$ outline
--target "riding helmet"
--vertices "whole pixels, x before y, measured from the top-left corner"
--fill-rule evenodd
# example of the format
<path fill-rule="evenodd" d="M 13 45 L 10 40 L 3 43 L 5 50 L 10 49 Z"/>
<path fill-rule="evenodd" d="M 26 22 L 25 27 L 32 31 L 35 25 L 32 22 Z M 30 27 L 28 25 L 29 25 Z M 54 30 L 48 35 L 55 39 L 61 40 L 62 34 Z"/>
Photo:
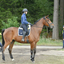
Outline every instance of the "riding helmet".
<path fill-rule="evenodd" d="M 22 12 L 28 12 L 27 8 L 24 8 Z"/>

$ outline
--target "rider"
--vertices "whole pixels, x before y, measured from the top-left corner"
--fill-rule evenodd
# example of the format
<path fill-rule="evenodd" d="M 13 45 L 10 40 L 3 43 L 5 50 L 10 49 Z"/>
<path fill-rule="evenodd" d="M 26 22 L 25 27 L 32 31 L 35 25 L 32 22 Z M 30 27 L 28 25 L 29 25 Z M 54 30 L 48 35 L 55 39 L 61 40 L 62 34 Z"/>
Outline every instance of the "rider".
<path fill-rule="evenodd" d="M 32 24 L 28 22 L 26 16 L 26 15 L 28 11 L 25 7 L 22 12 L 23 12 L 22 16 L 21 17 L 21 22 L 23 30 L 23 35 L 22 40 L 23 42 L 27 31 L 27 24 Z"/>

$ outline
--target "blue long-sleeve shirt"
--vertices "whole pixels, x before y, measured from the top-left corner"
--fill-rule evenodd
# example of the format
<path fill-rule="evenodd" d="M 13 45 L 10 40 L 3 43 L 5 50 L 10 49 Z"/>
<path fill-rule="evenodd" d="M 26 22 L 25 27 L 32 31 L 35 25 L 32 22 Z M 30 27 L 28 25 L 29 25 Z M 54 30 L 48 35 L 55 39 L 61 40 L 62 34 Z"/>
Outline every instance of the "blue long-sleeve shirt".
<path fill-rule="evenodd" d="M 0 42 L 0 47 L 2 47 L 2 44 Z"/>
<path fill-rule="evenodd" d="M 27 21 L 26 14 L 24 12 L 21 17 L 21 23 L 24 24 L 28 24 L 30 22 Z"/>
<path fill-rule="evenodd" d="M 64 38 L 64 29 L 63 31 L 63 40 Z"/>

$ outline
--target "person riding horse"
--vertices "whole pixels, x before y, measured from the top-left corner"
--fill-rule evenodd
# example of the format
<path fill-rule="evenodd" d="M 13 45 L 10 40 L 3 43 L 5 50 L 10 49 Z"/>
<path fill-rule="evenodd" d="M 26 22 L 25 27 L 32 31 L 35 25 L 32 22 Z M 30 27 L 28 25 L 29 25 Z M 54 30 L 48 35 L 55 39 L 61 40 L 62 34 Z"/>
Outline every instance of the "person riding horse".
<path fill-rule="evenodd" d="M 30 48 L 31 56 L 31 58 L 30 58 L 33 63 L 35 61 L 36 47 L 38 40 L 39 42 L 40 36 L 40 35 L 44 26 L 44 25 L 51 28 L 54 28 L 54 25 L 49 18 L 48 15 L 44 17 L 43 17 L 34 23 L 31 27 L 31 31 L 29 37 L 28 37 L 31 50 Z M 14 59 L 12 53 L 12 49 L 15 42 L 16 41 L 19 43 L 29 43 L 26 41 L 27 39 L 25 36 L 25 41 L 23 42 L 22 40 L 21 42 L 22 36 L 18 36 L 18 28 L 16 27 L 9 27 L 11 28 L 3 29 L 2 32 L 2 58 L 5 62 L 5 56 L 4 52 L 8 45 L 9 45 L 8 52 L 9 50 L 10 57 L 12 60 L 13 62 Z M 25 18 L 23 17 L 22 18 L 23 24 L 24 24 L 24 21 L 25 20 L 26 22 L 26 17 L 24 12 L 23 15 L 24 16 L 25 16 Z M 27 22 L 27 23 L 26 26 L 27 25 L 29 22 Z M 23 21 L 23 18 L 24 18 L 24 19 Z M 26 25 L 23 25 L 24 26 Z"/>
<path fill-rule="evenodd" d="M 23 13 L 21 17 L 21 23 L 23 30 L 23 35 L 22 40 L 23 42 L 27 31 L 27 24 L 32 24 L 28 22 L 26 16 L 26 15 L 28 11 L 25 7 L 22 12 Z"/>

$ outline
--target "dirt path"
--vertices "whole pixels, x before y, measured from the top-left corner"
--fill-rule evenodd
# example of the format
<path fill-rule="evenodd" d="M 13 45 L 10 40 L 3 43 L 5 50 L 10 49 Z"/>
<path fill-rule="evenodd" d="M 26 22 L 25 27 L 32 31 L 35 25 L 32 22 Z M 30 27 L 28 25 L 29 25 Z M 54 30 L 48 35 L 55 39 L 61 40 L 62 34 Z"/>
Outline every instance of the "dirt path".
<path fill-rule="evenodd" d="M 35 64 L 64 64 L 64 51 L 60 50 L 50 49 L 44 48 L 46 49 L 42 48 L 37 48 L 37 51 L 35 59 Z M 2 58 L 1 50 L 0 53 L 0 64 L 33 64 L 30 60 L 30 48 L 28 47 L 29 48 L 24 48 L 14 47 L 12 52 L 13 54 L 13 56 L 15 60 L 12 62 L 9 56 L 8 50 L 6 48 L 5 53 L 6 61 L 4 63 L 1 58 Z"/>

